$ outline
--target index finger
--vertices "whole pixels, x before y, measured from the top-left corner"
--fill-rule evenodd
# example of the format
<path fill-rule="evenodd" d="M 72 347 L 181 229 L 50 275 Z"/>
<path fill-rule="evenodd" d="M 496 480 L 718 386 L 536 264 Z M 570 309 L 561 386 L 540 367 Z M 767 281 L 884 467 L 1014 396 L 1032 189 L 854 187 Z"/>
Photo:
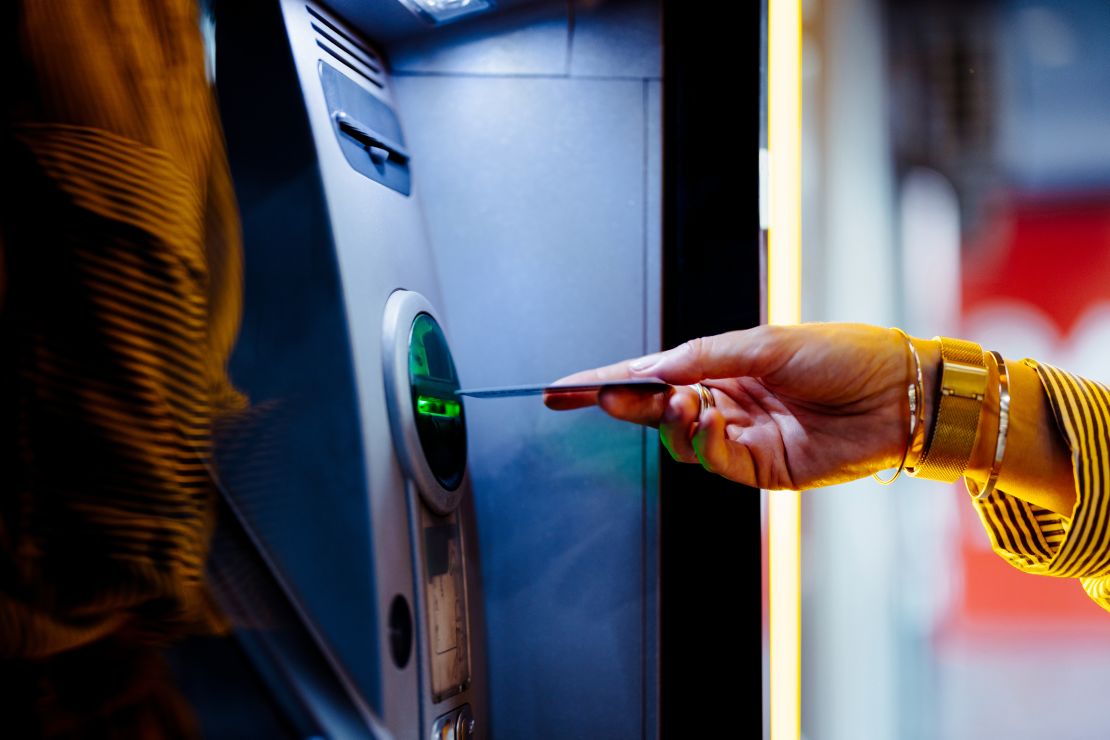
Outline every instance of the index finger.
<path fill-rule="evenodd" d="M 749 329 L 692 339 L 672 349 L 573 374 L 560 379 L 555 384 L 592 383 L 602 381 L 653 377 L 674 385 L 693 384 L 704 380 L 748 376 L 758 377 L 771 370 L 804 339 L 795 327 L 760 326 Z M 576 408 L 597 403 L 597 392 L 568 394 L 558 399 L 545 396 L 545 402 L 552 408 Z"/>
<path fill-rule="evenodd" d="M 759 377 L 774 368 L 803 339 L 796 327 L 764 326 L 693 339 L 667 351 L 622 363 L 634 377 L 655 377 L 672 384 L 693 384 L 704 380 L 750 376 Z"/>

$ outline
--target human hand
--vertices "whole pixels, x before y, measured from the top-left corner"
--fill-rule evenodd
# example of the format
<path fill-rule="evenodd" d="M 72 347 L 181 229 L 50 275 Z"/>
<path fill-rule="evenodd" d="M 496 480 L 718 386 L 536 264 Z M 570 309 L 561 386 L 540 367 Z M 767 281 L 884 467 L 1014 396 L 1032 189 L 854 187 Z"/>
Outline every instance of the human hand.
<path fill-rule="evenodd" d="M 907 442 L 908 418 L 907 386 L 912 368 L 904 340 L 896 331 L 860 324 L 807 324 L 795 326 L 764 326 L 693 340 L 669 351 L 567 376 L 557 383 L 586 383 L 602 380 L 655 377 L 678 386 L 668 394 L 647 395 L 633 390 L 606 389 L 598 393 L 549 395 L 544 402 L 551 408 L 563 410 L 596 404 L 617 418 L 660 428 L 660 439 L 676 460 L 702 464 L 706 469 L 745 484 L 768 489 L 804 489 L 852 480 L 897 465 Z M 931 398 L 936 352 L 932 342 L 914 339 L 926 377 L 926 399 Z M 700 413 L 697 392 L 681 385 L 700 382 L 711 390 L 716 406 Z"/>

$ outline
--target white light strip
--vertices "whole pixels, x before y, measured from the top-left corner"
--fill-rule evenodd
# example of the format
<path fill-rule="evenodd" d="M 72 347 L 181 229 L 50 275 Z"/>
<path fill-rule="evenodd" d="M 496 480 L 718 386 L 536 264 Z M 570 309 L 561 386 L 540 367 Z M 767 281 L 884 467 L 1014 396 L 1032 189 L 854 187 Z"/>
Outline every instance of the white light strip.
<path fill-rule="evenodd" d="M 772 324 L 789 324 L 801 321 L 801 0 L 768 0 L 768 146 L 771 158 L 770 227 L 768 234 L 768 319 Z M 771 740 L 796 740 L 800 739 L 801 694 L 800 493 L 782 491 L 769 493 L 769 534 L 770 722 Z"/>

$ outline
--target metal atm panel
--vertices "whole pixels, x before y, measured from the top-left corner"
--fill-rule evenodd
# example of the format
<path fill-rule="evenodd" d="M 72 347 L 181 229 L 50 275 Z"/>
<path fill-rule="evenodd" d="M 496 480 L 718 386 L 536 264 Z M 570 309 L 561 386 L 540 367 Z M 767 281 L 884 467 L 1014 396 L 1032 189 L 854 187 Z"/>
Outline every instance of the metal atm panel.
<path fill-rule="evenodd" d="M 228 3 L 217 15 L 217 78 L 232 170 L 243 219 L 245 251 L 245 321 L 231 368 L 233 381 L 251 397 L 250 411 L 221 435 L 220 470 L 235 505 L 344 681 L 397 737 L 486 737 L 485 647 L 472 502 L 465 466 L 453 477 L 428 477 L 423 467 L 436 468 L 437 441 L 424 445 L 421 426 L 466 428 L 438 372 L 410 373 L 414 346 L 439 363 L 447 349 L 438 283 L 419 204 L 419 184 L 407 170 L 410 161 L 381 56 L 339 18 L 316 4 L 287 0 L 275 6 L 260 2 Z"/>
<path fill-rule="evenodd" d="M 442 28 L 389 47 L 396 94 L 405 116 L 407 142 L 422 158 L 415 163 L 459 363 L 472 387 L 550 380 L 563 374 L 659 349 L 661 93 L 657 4 L 635 0 L 547 3 Z M 492 722 L 497 737 L 541 737 L 556 731 L 569 737 L 648 738 L 657 736 L 657 628 L 658 444 L 654 436 L 594 409 L 554 414 L 533 398 L 476 401 L 467 406 L 471 446 L 470 466 L 481 539 Z"/>

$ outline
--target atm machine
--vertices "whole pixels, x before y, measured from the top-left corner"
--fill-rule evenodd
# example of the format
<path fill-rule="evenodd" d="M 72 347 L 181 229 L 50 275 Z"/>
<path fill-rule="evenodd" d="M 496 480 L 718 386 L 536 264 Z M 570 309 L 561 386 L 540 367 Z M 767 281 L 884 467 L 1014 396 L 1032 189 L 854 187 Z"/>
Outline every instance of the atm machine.
<path fill-rule="evenodd" d="M 216 435 L 224 508 L 212 550 L 212 589 L 232 619 L 246 672 L 262 679 L 258 702 L 282 714 L 290 737 L 498 738 L 703 736 L 727 707 L 754 728 L 760 709 L 738 708 L 735 681 L 710 686 L 695 677 L 709 666 L 759 665 L 758 628 L 708 607 L 707 597 L 743 573 L 758 626 L 758 497 L 668 462 L 651 434 L 595 410 L 553 415 L 533 399 L 465 403 L 452 394 L 459 387 L 548 381 L 575 370 L 661 349 L 691 336 L 758 323 L 760 299 L 754 165 L 735 141 L 756 128 L 758 21 L 738 9 L 702 14 L 694 3 L 668 3 L 665 28 L 660 0 L 212 0 L 215 78 L 244 234 L 244 315 L 230 371 L 250 406 Z M 753 101 L 750 122 L 720 116 L 720 75 Z M 750 54 L 735 55 L 736 29 L 746 32 Z M 211 684 L 212 671 L 199 671 L 194 686 Z"/>
<path fill-rule="evenodd" d="M 339 724 L 313 693 L 299 692 L 302 708 L 328 736 L 387 734 L 399 738 L 486 738 L 488 732 L 485 638 L 473 502 L 467 472 L 466 412 L 440 308 L 442 301 L 403 133 L 384 61 L 361 33 L 322 4 L 293 0 L 282 2 L 228 2 L 216 8 L 216 77 L 244 236 L 244 312 L 240 337 L 229 368 L 234 382 L 249 398 L 250 407 L 217 434 L 218 464 L 232 517 L 257 547 L 288 603 L 363 722 Z M 297 681 L 304 668 L 272 633 L 263 608 L 239 598 L 232 611 L 253 630 L 273 668 Z M 236 583 L 225 579 L 224 599 L 236 600 Z"/>

